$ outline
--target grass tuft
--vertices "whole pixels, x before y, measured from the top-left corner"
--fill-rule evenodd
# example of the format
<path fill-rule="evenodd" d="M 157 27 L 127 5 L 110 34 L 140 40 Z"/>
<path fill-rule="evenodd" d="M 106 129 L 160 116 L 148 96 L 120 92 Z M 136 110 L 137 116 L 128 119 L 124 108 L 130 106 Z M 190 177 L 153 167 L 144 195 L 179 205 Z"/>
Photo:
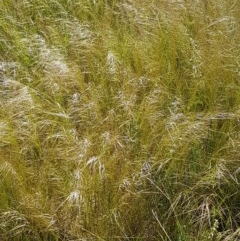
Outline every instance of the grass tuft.
<path fill-rule="evenodd" d="M 0 166 L 0 239 L 15 241 L 111 240 L 222 241 L 239 240 L 240 209 L 239 204 L 239 156 L 239 120 L 240 114 L 239 71 L 239 1 L 169 0 L 156 1 L 106 0 L 58 0 L 14 1 L 0 1 Z"/>

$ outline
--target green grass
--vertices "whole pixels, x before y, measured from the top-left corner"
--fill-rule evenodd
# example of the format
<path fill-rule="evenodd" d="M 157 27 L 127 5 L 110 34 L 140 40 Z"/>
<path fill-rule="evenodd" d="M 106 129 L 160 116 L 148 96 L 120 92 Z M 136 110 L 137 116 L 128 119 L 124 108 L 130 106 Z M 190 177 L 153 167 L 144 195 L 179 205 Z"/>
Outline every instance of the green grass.
<path fill-rule="evenodd" d="M 239 175 L 240 151 L 239 147 L 240 115 L 240 62 L 239 1 L 186 1 L 154 0 L 150 1 L 104 0 L 56 0 L 16 1 L 0 1 L 0 189 L 0 239 L 15 241 L 70 241 L 90 240 L 109 241 L 113 240 L 182 241 L 226 241 L 239 240 L 240 208 Z"/>

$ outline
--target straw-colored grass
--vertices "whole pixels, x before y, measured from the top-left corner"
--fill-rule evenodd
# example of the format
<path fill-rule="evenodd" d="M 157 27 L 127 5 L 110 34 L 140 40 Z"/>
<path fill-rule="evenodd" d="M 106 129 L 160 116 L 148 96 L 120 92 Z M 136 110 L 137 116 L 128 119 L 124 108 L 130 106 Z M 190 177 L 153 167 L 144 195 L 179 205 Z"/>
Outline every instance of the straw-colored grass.
<path fill-rule="evenodd" d="M 239 202 L 240 162 L 239 120 L 240 116 L 240 30 L 240 1 L 168 0 L 137 1 L 127 0 L 27 0 L 17 1 L 0 1 L 0 191 L 0 240 L 20 241 L 140 240 L 155 241 L 227 241 L 240 240 L 240 206 Z"/>

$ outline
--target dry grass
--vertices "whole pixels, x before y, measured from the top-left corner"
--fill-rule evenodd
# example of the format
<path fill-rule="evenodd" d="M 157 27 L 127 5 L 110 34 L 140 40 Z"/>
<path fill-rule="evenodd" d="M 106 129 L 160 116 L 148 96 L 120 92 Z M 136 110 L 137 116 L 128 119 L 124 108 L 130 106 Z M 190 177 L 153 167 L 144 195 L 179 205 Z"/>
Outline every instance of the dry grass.
<path fill-rule="evenodd" d="M 129 240 L 230 241 L 239 239 L 240 208 L 239 203 L 239 120 L 240 116 L 239 73 L 239 20 L 239 1 L 166 1 L 95 0 L 68 1 L 64 0 L 36 1 L 0 1 L 0 99 L 0 239 L 18 241 L 43 240 Z"/>

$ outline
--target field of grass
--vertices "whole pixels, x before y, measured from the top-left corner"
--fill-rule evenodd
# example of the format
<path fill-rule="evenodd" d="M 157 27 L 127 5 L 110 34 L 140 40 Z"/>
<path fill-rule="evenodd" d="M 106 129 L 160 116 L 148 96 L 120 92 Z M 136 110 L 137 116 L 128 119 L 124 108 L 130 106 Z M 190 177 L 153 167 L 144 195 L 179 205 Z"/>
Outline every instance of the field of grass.
<path fill-rule="evenodd" d="M 90 240 L 107 241 L 236 241 L 240 239 L 240 11 L 240 0 L 138 0 L 0 0 L 0 241 L 86 241 Z"/>

